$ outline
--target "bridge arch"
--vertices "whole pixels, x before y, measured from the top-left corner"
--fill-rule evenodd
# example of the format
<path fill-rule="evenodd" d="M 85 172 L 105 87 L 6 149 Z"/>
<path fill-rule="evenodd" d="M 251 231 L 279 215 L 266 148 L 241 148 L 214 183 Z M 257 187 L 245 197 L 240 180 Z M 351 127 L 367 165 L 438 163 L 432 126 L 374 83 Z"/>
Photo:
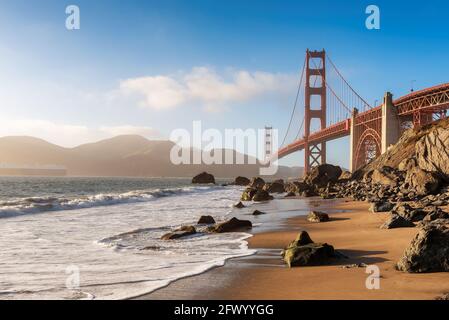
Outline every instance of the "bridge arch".
<path fill-rule="evenodd" d="M 381 154 L 381 137 L 377 131 L 371 128 L 367 128 L 362 134 L 358 140 L 357 143 L 355 155 L 355 168 L 359 168 L 367 163 Z"/>

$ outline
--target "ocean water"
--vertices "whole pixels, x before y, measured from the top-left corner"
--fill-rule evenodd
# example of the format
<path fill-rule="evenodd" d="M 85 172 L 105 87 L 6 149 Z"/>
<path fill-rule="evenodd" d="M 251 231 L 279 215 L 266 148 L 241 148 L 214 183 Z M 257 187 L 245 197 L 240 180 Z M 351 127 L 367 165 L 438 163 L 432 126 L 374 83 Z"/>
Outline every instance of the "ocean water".
<path fill-rule="evenodd" d="M 255 217 L 250 215 L 253 204 L 244 210 L 233 209 L 231 205 L 239 199 L 243 188 L 232 186 L 194 186 L 186 179 L 81 178 L 0 178 L 0 299 L 125 299 L 148 293 L 177 279 L 203 272 L 213 267 L 223 265 L 228 258 L 254 254 L 254 250 L 248 249 L 246 240 L 250 235 L 246 233 L 200 234 L 176 241 L 161 241 L 160 236 L 182 225 L 195 224 L 201 215 L 211 215 L 219 222 L 234 216 L 252 220 L 256 228 L 280 218 L 280 214 Z M 275 206 L 258 205 L 258 209 L 269 211 L 288 211 L 280 199 Z"/>

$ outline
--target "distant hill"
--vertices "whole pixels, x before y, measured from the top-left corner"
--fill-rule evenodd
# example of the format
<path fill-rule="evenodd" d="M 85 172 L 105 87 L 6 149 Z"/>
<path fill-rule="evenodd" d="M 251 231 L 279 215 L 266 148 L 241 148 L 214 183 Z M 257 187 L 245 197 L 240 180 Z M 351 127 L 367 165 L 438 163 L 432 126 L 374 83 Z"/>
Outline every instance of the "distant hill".
<path fill-rule="evenodd" d="M 254 176 L 259 174 L 259 165 L 173 165 L 170 160 L 170 152 L 175 143 L 168 141 L 159 141 L 149 140 L 139 135 L 123 135 L 93 143 L 84 144 L 74 148 L 65 148 L 52 144 L 41 139 L 30 137 L 6 137 L 0 138 L 0 163 L 4 164 L 25 165 L 51 165 L 66 166 L 68 176 L 124 176 L 163 177 L 191 177 L 200 172 L 205 171 L 212 173 L 217 177 L 232 178 L 238 175 Z M 281 166 L 276 177 L 288 178 L 302 176 L 302 167 L 289 168 Z M 186 150 L 192 154 L 200 151 L 190 149 Z M 232 151 L 235 157 L 238 152 Z M 226 150 L 222 150 L 223 156 Z"/>

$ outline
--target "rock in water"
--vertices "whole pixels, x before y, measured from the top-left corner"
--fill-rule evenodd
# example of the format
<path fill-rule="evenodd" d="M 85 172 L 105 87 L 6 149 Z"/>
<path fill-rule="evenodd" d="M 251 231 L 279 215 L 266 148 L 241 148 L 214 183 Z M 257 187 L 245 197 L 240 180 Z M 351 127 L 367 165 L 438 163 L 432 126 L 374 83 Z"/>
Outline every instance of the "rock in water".
<path fill-rule="evenodd" d="M 251 187 L 247 187 L 243 192 L 241 198 L 242 201 L 251 201 L 256 193 L 257 191 L 257 189 Z"/>
<path fill-rule="evenodd" d="M 418 195 L 423 195 L 434 194 L 439 190 L 441 182 L 439 176 L 432 172 L 427 172 L 423 170 L 418 167 L 416 167 L 407 172 L 405 182 L 409 184 L 410 187 L 416 191 Z"/>
<path fill-rule="evenodd" d="M 449 128 L 447 125 L 447 119 L 446 122 L 441 121 L 439 126 L 438 123 L 428 134 L 424 136 L 416 143 L 415 152 L 419 167 L 429 172 L 434 172 L 443 175 L 447 180 L 449 177 Z"/>
<path fill-rule="evenodd" d="M 271 200 L 274 198 L 266 191 L 264 190 L 258 190 L 255 194 L 252 199 L 254 201 L 259 202 Z"/>
<path fill-rule="evenodd" d="M 370 211 L 374 213 L 379 212 L 387 212 L 392 210 L 394 206 L 393 204 L 387 201 L 379 201 L 381 202 L 376 202 L 372 203 L 369 209 Z"/>
<path fill-rule="evenodd" d="M 201 216 L 197 224 L 215 224 L 215 220 L 212 216 L 208 215 L 209 216 Z"/>
<path fill-rule="evenodd" d="M 325 187 L 330 182 L 334 183 L 337 182 L 342 173 L 342 169 L 338 166 L 334 166 L 329 164 L 323 164 L 313 168 L 304 178 L 304 182 L 312 186 L 321 187 Z"/>
<path fill-rule="evenodd" d="M 196 233 L 196 229 L 192 226 L 184 226 L 172 232 L 166 234 L 161 237 L 162 240 L 172 240 L 177 239 L 191 235 L 195 234 Z"/>
<path fill-rule="evenodd" d="M 250 180 L 248 178 L 240 176 L 236 177 L 234 181 L 234 185 L 242 186 L 246 186 L 250 184 Z"/>
<path fill-rule="evenodd" d="M 397 266 L 399 270 L 412 273 L 435 272 L 445 272 L 449 271 L 449 228 L 444 225 L 430 225 L 421 229 L 411 242 L 409 246 L 405 251 Z"/>
<path fill-rule="evenodd" d="M 262 189 L 265 184 L 265 182 L 262 178 L 258 177 L 253 177 L 250 182 L 249 187 L 255 188 L 258 189 Z"/>
<path fill-rule="evenodd" d="M 265 190 L 270 193 L 284 193 L 285 191 L 284 184 L 279 182 L 274 182 L 272 183 L 266 183 L 263 188 Z"/>
<path fill-rule="evenodd" d="M 233 205 L 234 208 L 236 208 L 240 209 L 245 207 L 243 203 L 241 201 Z"/>
<path fill-rule="evenodd" d="M 282 253 L 283 258 L 289 267 L 319 265 L 327 264 L 332 261 L 332 259 L 341 257 L 341 255 L 337 254 L 333 247 L 325 243 L 314 243 L 306 231 L 302 231 L 298 236 L 296 240 L 289 244 L 289 245 Z"/>
<path fill-rule="evenodd" d="M 385 222 L 385 223 L 380 226 L 381 229 L 404 228 L 405 227 L 415 227 L 414 223 L 413 222 L 402 217 L 396 214 L 392 214 Z"/>
<path fill-rule="evenodd" d="M 215 184 L 215 179 L 213 175 L 206 172 L 203 172 L 193 178 L 192 181 L 193 184 Z"/>
<path fill-rule="evenodd" d="M 297 195 L 295 193 L 290 191 L 291 192 L 289 192 L 284 196 L 287 198 L 291 197 L 295 197 Z"/>
<path fill-rule="evenodd" d="M 212 227 L 210 231 L 218 233 L 229 232 L 237 231 L 239 230 L 252 228 L 252 224 L 250 221 L 246 220 L 240 220 L 234 217 L 228 221 L 216 225 L 216 226 Z"/>
<path fill-rule="evenodd" d="M 256 215 L 254 216 L 265 214 L 265 212 L 262 212 L 258 210 L 255 210 L 252 214 L 252 215 Z"/>
<path fill-rule="evenodd" d="M 329 217 L 328 214 L 322 212 L 316 211 L 312 211 L 308 214 L 307 219 L 310 222 L 324 222 L 329 221 Z"/>

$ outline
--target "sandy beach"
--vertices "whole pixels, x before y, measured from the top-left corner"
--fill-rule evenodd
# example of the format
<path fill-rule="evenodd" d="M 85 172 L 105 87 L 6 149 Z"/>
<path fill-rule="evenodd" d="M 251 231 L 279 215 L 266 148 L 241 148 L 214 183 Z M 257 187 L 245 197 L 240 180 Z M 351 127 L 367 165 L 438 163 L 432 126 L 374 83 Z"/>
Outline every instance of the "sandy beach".
<path fill-rule="evenodd" d="M 250 248 L 258 249 L 257 255 L 230 260 L 222 267 L 216 268 L 199 275 L 179 280 L 165 287 L 138 299 L 291 299 L 298 300 L 311 299 L 433 299 L 449 291 L 449 277 L 447 273 L 411 274 L 395 270 L 395 265 L 417 231 L 417 228 L 404 228 L 385 230 L 378 227 L 387 219 L 387 214 L 368 212 L 368 203 L 349 201 L 341 201 L 335 208 L 343 211 L 330 214 L 331 221 L 322 223 L 310 223 L 302 216 L 286 219 L 279 230 L 258 233 L 248 240 Z M 294 240 L 300 230 L 306 230 L 315 242 L 327 242 L 348 257 L 326 266 L 287 268 L 281 259 L 280 252 L 290 241 Z M 364 267 L 346 268 L 342 266 L 361 263 L 378 266 L 380 270 L 380 289 L 367 289 L 365 284 L 368 276 Z M 316 209 L 325 211 L 325 201 Z"/>

